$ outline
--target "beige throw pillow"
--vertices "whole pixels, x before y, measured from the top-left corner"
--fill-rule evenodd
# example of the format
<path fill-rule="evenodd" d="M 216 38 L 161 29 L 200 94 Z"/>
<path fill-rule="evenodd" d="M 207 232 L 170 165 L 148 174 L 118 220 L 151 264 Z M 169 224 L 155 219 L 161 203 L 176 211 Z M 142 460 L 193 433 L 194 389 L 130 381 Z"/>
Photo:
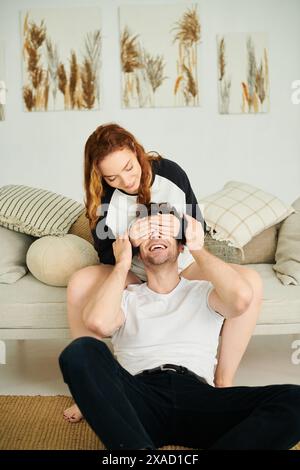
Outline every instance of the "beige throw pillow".
<path fill-rule="evenodd" d="M 231 181 L 225 184 L 223 190 L 201 199 L 199 202 L 204 205 L 204 217 L 207 224 L 210 229 L 210 234 L 214 239 L 222 241 L 227 241 L 229 245 L 242 249 L 252 238 L 273 225 L 279 223 L 295 211 L 291 206 L 287 205 L 275 196 L 263 191 L 256 187 L 245 183 L 235 181 Z"/>
<path fill-rule="evenodd" d="M 293 203 L 293 207 L 295 208 L 296 212 L 290 215 L 283 223 L 279 232 L 277 248 L 275 256 L 276 263 L 273 268 L 281 282 L 285 285 L 300 285 L 300 198 Z"/>
<path fill-rule="evenodd" d="M 94 245 L 93 237 L 90 228 L 89 221 L 85 214 L 85 212 L 83 212 L 73 224 L 70 228 L 70 229 L 68 233 L 76 235 L 82 238 L 83 238 L 89 242 Z"/>
<path fill-rule="evenodd" d="M 31 246 L 27 253 L 27 265 L 32 274 L 39 280 L 46 284 L 54 286 L 66 287 L 72 274 L 82 268 L 87 266 L 99 264 L 99 261 L 97 253 L 91 244 L 82 238 L 72 234 L 68 234 L 60 237 L 53 236 L 43 237 L 35 241 Z"/>
<path fill-rule="evenodd" d="M 243 248 L 244 258 L 241 262 L 241 264 L 273 264 L 275 260 L 276 247 L 277 247 L 278 232 L 281 222 L 268 228 L 262 232 L 251 239 Z"/>
<path fill-rule="evenodd" d="M 228 245 L 228 242 L 215 240 L 208 234 L 206 234 L 204 246 L 210 252 L 224 261 L 229 263 L 242 264 L 259 264 L 263 263 L 272 264 L 275 262 L 275 255 L 277 243 L 278 231 L 281 223 L 279 223 L 265 230 L 251 239 L 243 248 L 242 251 L 239 249 Z"/>

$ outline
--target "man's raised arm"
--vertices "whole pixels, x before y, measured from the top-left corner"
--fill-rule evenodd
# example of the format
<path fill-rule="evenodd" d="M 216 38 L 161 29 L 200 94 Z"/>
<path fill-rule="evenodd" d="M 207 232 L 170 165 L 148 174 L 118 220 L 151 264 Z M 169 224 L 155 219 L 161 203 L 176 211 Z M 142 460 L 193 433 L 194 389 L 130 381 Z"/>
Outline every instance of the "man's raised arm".
<path fill-rule="evenodd" d="M 226 318 L 237 316 L 241 314 L 248 308 L 253 296 L 253 291 L 251 286 L 246 278 L 227 263 L 208 252 L 204 247 L 204 234 L 201 224 L 195 219 L 185 214 L 187 222 L 187 226 L 185 231 L 186 243 L 198 266 L 201 272 L 201 278 L 211 282 L 216 290 L 210 295 L 210 306 L 220 313 Z"/>
<path fill-rule="evenodd" d="M 83 314 L 83 319 L 87 328 L 102 337 L 110 336 L 112 332 L 122 325 L 124 317 L 120 307 L 127 276 L 129 270 L 131 266 L 132 254 L 132 249 L 127 232 L 123 236 L 118 238 L 113 244 L 114 255 L 116 262 L 112 271 L 99 288 L 91 298 L 84 309 Z"/>

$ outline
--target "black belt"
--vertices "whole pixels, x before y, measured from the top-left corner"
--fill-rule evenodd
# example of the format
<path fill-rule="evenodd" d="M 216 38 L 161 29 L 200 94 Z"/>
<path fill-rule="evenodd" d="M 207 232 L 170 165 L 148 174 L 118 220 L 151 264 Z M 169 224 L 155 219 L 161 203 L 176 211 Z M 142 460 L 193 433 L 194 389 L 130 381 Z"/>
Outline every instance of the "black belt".
<path fill-rule="evenodd" d="M 151 369 L 147 369 L 136 375 L 148 375 L 158 373 L 169 370 L 185 375 L 191 375 L 195 377 L 202 382 L 207 383 L 207 382 L 204 378 L 199 376 L 185 367 L 172 364 L 164 364 L 162 365 Z"/>

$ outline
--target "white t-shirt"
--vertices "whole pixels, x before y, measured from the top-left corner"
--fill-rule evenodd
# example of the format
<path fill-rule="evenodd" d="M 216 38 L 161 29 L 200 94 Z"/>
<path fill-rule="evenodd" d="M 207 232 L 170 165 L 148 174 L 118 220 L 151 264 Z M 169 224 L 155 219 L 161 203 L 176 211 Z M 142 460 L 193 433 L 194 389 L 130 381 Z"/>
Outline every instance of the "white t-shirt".
<path fill-rule="evenodd" d="M 169 294 L 159 294 L 150 289 L 146 283 L 138 285 L 134 284 L 128 286 L 123 295 L 121 307 L 125 315 L 125 323 L 112 335 L 112 342 L 117 359 L 122 366 L 133 375 L 145 370 L 167 363 L 182 365 L 206 379 L 209 384 L 213 385 L 214 370 L 219 337 L 224 318 L 210 307 L 207 300 L 209 293 L 214 287 L 209 281 L 187 280 L 182 277 L 177 286 Z"/>

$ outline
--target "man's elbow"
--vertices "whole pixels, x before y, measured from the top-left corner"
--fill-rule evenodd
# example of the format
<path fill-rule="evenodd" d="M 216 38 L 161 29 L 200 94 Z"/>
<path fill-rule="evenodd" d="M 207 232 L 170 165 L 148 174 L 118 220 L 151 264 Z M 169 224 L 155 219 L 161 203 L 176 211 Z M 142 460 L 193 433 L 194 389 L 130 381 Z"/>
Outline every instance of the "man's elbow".
<path fill-rule="evenodd" d="M 100 321 L 100 323 L 98 320 L 96 321 L 91 320 L 87 322 L 86 321 L 85 325 L 89 331 L 90 330 L 93 334 L 94 333 L 101 338 L 106 338 L 109 336 L 111 336 L 112 332 L 113 329 L 104 324 Z"/>
<path fill-rule="evenodd" d="M 86 328 L 90 331 L 95 334 L 100 338 L 104 338 L 110 336 L 111 334 L 111 329 L 109 329 L 107 325 L 103 324 L 103 322 L 97 318 L 90 317 L 84 321 Z"/>

